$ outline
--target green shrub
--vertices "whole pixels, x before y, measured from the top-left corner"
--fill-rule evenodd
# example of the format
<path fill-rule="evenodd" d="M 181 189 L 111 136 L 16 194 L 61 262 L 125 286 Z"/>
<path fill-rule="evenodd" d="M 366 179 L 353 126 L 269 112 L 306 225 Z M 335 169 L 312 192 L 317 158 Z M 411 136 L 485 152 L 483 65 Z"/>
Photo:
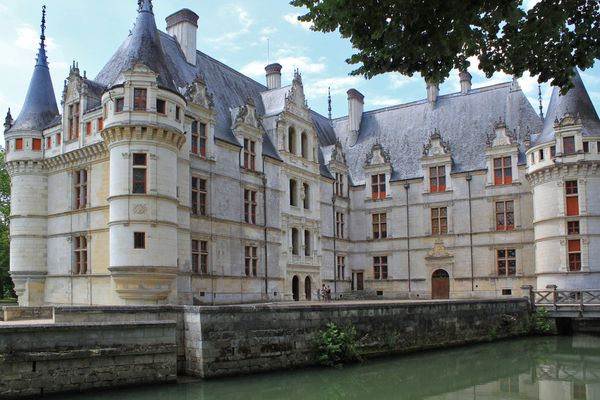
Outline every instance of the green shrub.
<path fill-rule="evenodd" d="M 549 316 L 546 308 L 542 307 L 537 307 L 530 317 L 529 322 L 530 332 L 536 334 L 546 334 L 551 333 L 552 329 L 552 322 Z"/>
<path fill-rule="evenodd" d="M 339 328 L 335 324 L 330 322 L 326 326 L 326 328 L 318 333 L 315 342 L 317 357 L 320 364 L 328 366 L 340 366 L 346 363 L 360 360 L 358 349 L 358 343 L 356 337 L 356 331 L 354 327 L 350 326 Z"/>

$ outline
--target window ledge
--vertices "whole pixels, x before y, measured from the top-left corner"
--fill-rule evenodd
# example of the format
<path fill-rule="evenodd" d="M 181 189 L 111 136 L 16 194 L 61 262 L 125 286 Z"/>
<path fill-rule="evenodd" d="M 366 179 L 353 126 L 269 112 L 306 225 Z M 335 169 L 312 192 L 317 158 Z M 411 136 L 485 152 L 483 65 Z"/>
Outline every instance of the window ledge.
<path fill-rule="evenodd" d="M 453 189 L 449 189 L 444 191 L 432 192 L 428 191 L 422 192 L 422 195 L 441 195 L 450 193 L 451 194 L 454 192 Z"/>
<path fill-rule="evenodd" d="M 523 184 L 519 181 L 513 181 L 512 183 L 504 184 L 488 184 L 486 183 L 485 187 L 486 189 L 491 188 L 510 187 L 513 186 L 520 186 Z"/>
<path fill-rule="evenodd" d="M 393 199 L 392 196 L 387 196 L 384 198 L 380 198 L 374 199 L 370 197 L 366 197 L 365 200 L 365 202 L 382 202 L 387 200 L 391 200 Z"/>

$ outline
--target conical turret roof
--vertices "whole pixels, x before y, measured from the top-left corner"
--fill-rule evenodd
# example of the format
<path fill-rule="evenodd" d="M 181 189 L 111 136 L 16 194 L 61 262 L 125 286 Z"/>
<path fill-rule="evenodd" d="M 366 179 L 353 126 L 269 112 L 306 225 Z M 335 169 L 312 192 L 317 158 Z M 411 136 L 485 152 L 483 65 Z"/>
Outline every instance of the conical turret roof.
<path fill-rule="evenodd" d="M 23 130 L 41 130 L 59 114 L 48 65 L 45 47 L 45 5 L 44 7 L 41 27 L 40 46 L 33 74 L 23 106 L 19 115 L 13 125 L 10 131 Z"/>
<path fill-rule="evenodd" d="M 136 64 L 144 64 L 153 71 L 158 74 L 158 83 L 160 87 L 177 92 L 172 75 L 168 67 L 153 13 L 151 0 L 139 0 L 139 6 L 138 15 L 132 32 L 113 56 L 96 77 L 95 81 L 110 87 L 124 83 L 124 72 L 133 69 Z"/>
<path fill-rule="evenodd" d="M 572 80 L 573 86 L 565 95 L 561 95 L 558 87 L 554 88 L 552 94 L 541 135 L 536 138 L 534 144 L 539 144 L 553 141 L 555 136 L 554 127 L 555 122 L 563 117 L 568 113 L 580 119 L 583 126 L 583 136 L 600 136 L 600 121 L 592 102 L 577 70 L 575 70 L 575 74 Z"/>

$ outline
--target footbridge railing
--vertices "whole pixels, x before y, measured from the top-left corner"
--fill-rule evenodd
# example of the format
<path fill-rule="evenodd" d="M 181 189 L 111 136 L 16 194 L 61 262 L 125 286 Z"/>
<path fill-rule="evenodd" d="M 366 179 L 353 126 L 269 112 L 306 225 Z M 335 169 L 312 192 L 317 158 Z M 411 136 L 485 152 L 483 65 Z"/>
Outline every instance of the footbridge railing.
<path fill-rule="evenodd" d="M 537 308 L 541 307 L 546 309 L 552 316 L 559 317 L 579 317 L 600 318 L 600 289 L 576 289 L 562 290 L 553 285 L 549 285 L 545 290 L 537 290 L 527 286 L 530 292 L 530 302 L 533 307 Z"/>

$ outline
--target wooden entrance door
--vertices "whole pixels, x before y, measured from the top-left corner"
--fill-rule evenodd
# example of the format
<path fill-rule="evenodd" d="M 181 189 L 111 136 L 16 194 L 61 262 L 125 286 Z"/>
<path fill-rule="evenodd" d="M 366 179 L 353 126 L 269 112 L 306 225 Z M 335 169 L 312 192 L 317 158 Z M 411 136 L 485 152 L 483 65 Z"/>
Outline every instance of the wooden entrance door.
<path fill-rule="evenodd" d="M 357 290 L 364 290 L 364 276 L 363 272 L 357 272 L 356 275 L 356 286 Z"/>
<path fill-rule="evenodd" d="M 294 276 L 292 282 L 293 301 L 299 301 L 299 280 L 298 276 Z"/>
<path fill-rule="evenodd" d="M 432 299 L 448 299 L 450 290 L 449 289 L 449 275 L 444 269 L 440 269 L 435 271 L 432 275 Z"/>
<path fill-rule="evenodd" d="M 311 300 L 311 280 L 309 276 L 308 275 L 305 279 L 305 296 L 306 300 Z"/>

